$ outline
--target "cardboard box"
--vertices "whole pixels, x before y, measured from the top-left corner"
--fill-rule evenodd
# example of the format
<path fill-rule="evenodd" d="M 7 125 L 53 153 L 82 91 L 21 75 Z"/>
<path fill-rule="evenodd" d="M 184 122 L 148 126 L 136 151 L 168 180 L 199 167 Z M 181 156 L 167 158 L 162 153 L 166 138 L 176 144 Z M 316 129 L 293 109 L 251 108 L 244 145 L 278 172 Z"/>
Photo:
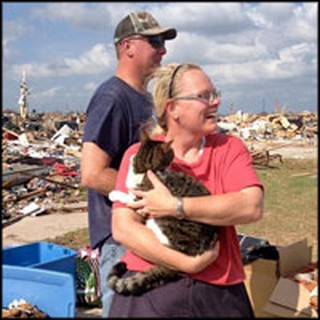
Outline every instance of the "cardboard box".
<path fill-rule="evenodd" d="M 264 309 L 266 311 L 272 314 L 277 317 L 281 317 L 290 318 L 294 317 L 301 318 L 318 318 L 316 311 L 312 308 L 309 302 L 310 297 L 310 293 L 304 286 L 293 281 L 285 278 L 281 277 L 278 282 L 275 288 Z"/>
<path fill-rule="evenodd" d="M 258 259 L 245 266 L 246 279 L 245 283 L 256 317 L 272 318 L 273 317 L 319 317 L 309 304 L 309 299 L 310 295 L 306 288 L 302 285 L 285 278 L 289 274 L 302 268 L 311 262 L 312 252 L 312 247 L 308 246 L 306 238 L 288 246 L 277 248 L 280 257 L 276 260 Z"/>
<path fill-rule="evenodd" d="M 311 262 L 312 256 L 312 247 L 308 246 L 307 239 L 304 239 L 287 247 L 279 248 L 279 265 L 280 277 L 273 291 L 264 308 L 264 311 L 268 312 L 276 317 L 285 317 L 314 318 L 318 318 L 318 313 L 310 306 L 310 293 L 303 285 L 291 280 L 286 277 L 304 267 Z"/>
<path fill-rule="evenodd" d="M 275 287 L 277 282 L 277 278 L 276 274 L 277 270 L 277 261 L 270 260 L 264 259 L 258 259 L 249 264 L 245 266 L 245 270 L 246 276 L 245 284 L 253 309 L 256 317 L 270 317 L 270 314 L 263 311 L 264 307 L 272 293 L 272 292 Z"/>

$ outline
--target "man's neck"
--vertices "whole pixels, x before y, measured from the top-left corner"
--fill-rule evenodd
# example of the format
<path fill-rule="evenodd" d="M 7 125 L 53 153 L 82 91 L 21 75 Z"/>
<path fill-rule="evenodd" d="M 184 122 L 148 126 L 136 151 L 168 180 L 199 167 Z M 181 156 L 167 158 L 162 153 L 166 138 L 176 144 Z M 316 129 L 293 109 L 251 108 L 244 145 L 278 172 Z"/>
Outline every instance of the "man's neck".
<path fill-rule="evenodd" d="M 130 70 L 126 68 L 126 69 L 118 67 L 117 71 L 116 72 L 116 76 L 126 83 L 141 94 L 146 94 L 147 92 L 147 82 L 143 79 L 141 75 L 137 75 L 133 73 L 135 72 L 130 72 Z"/>

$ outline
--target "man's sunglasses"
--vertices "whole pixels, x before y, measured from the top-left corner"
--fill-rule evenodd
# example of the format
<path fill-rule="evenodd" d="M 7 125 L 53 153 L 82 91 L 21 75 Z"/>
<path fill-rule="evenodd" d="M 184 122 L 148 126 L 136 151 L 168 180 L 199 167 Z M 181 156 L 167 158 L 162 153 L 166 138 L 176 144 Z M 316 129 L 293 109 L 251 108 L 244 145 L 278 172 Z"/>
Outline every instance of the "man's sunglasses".
<path fill-rule="evenodd" d="M 165 40 L 163 37 L 159 36 L 133 36 L 135 37 L 130 37 L 129 40 L 143 40 L 148 41 L 148 42 L 153 48 L 158 49 L 164 47 L 165 41 Z"/>

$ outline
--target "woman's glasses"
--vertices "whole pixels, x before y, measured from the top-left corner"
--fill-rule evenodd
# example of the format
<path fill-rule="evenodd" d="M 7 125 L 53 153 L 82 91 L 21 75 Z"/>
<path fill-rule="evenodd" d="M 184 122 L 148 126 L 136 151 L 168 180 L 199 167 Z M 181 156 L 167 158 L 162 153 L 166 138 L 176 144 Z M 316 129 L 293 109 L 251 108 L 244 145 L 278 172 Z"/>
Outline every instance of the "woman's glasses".
<path fill-rule="evenodd" d="M 207 91 L 202 92 L 197 94 L 186 96 L 175 97 L 174 99 L 177 100 L 196 100 L 201 101 L 207 104 L 221 97 L 221 91 L 217 90 L 215 90 L 211 92 Z"/>
<path fill-rule="evenodd" d="M 221 97 L 221 91 L 219 90 L 214 89 L 212 92 L 208 91 L 204 91 L 193 95 L 173 97 L 173 86 L 176 75 L 179 70 L 183 65 L 184 64 L 179 64 L 174 70 L 171 77 L 169 85 L 168 96 L 169 99 L 178 100 L 196 100 L 201 101 L 207 104 L 216 100 L 216 99 Z"/>

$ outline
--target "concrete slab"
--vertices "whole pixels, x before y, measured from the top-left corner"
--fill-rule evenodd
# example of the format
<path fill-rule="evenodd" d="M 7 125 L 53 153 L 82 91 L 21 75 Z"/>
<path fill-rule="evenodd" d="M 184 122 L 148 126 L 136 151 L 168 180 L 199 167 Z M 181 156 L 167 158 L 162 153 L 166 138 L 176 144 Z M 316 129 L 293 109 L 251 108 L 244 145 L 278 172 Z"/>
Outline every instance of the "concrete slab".
<path fill-rule="evenodd" d="M 42 241 L 45 239 L 57 237 L 69 232 L 88 227 L 88 216 L 87 212 L 72 212 L 68 213 L 55 213 L 45 214 L 34 217 L 28 216 L 13 224 L 2 229 L 2 247 L 33 242 Z"/>

